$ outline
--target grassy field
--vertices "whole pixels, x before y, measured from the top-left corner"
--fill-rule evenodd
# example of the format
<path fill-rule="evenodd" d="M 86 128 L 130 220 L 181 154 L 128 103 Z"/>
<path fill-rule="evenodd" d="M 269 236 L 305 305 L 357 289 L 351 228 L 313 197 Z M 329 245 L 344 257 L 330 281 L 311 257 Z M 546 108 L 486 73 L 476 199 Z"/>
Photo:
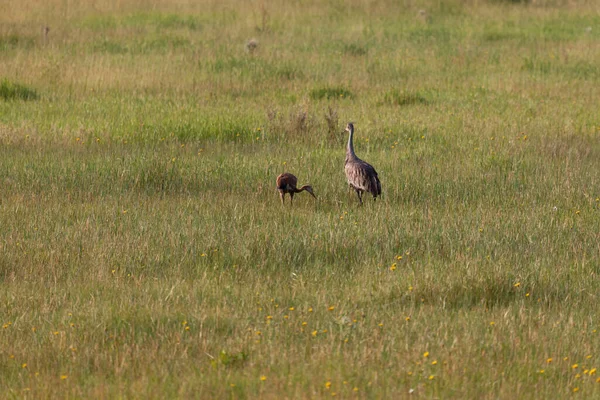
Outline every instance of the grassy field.
<path fill-rule="evenodd" d="M 85 1 L 0 1 L 0 231 L 0 398 L 480 398 L 600 398 L 600 325 L 598 307 L 600 260 L 600 5 L 594 1 L 311 1 Z M 375 165 L 382 182 L 383 198 L 360 205 L 348 188 L 343 171 L 347 121 L 355 122 L 357 155 Z M 303 192 L 292 207 L 280 205 L 274 178 L 285 170 L 296 174 L 301 184 L 313 184 L 318 201 Z"/>

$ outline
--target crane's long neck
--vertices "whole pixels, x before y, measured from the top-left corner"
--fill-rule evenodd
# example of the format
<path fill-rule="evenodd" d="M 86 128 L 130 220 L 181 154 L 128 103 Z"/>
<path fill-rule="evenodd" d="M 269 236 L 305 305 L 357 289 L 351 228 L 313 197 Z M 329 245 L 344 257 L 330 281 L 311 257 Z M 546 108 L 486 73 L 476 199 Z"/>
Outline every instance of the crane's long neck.
<path fill-rule="evenodd" d="M 313 190 L 311 186 L 309 185 L 305 185 L 300 188 L 295 190 L 296 193 L 301 192 L 305 190 L 309 193 L 310 193 L 312 197 L 316 198 L 315 193 L 314 195 Z"/>
<path fill-rule="evenodd" d="M 356 156 L 354 151 L 353 142 L 354 129 L 352 127 L 349 131 L 349 137 L 347 146 L 347 150 L 346 159 L 356 159 Z"/>

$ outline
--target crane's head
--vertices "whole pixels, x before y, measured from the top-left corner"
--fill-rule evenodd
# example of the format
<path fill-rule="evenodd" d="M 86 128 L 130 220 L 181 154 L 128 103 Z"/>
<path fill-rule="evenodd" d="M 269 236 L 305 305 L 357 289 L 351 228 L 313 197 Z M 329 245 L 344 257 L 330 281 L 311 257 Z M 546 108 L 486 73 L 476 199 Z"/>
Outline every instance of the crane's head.
<path fill-rule="evenodd" d="M 307 191 L 309 193 L 316 199 L 316 195 L 314 194 L 312 186 L 308 185 L 306 185 L 302 187 L 302 189 Z"/>
<path fill-rule="evenodd" d="M 348 132 L 350 132 L 354 130 L 353 123 L 351 122 L 349 122 L 346 127 L 345 131 Z"/>

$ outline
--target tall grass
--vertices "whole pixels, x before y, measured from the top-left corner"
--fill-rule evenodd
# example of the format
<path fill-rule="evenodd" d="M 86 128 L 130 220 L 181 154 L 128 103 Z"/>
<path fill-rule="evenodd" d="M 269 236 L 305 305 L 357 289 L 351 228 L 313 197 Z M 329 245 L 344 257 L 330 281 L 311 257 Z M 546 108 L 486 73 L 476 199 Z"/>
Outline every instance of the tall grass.
<path fill-rule="evenodd" d="M 600 157 L 597 89 L 599 53 L 598 5 L 594 2 L 531 1 L 319 2 L 209 2 L 182 4 L 129 0 L 116 3 L 20 2 L 0 16 L 0 397 L 289 398 L 514 398 L 599 397 L 597 302 L 599 265 Z M 383 196 L 360 207 L 346 184 L 343 171 L 346 121 L 356 124 L 356 153 L 374 165 L 382 180 Z M 274 180 L 284 170 L 297 174 L 300 184 L 313 184 L 318 201 L 299 193 L 293 207 L 281 206 Z M 251 53 L 245 46 L 251 38 L 258 44 Z"/>

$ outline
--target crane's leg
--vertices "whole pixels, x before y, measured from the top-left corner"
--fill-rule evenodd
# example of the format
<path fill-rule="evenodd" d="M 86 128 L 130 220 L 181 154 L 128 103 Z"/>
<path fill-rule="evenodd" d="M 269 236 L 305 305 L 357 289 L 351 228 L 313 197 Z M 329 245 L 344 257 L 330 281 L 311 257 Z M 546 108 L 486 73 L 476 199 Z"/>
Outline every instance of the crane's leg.
<path fill-rule="evenodd" d="M 356 192 L 359 199 L 359 201 L 361 205 L 363 204 L 362 201 L 362 192 L 359 190 L 356 191 Z"/>

